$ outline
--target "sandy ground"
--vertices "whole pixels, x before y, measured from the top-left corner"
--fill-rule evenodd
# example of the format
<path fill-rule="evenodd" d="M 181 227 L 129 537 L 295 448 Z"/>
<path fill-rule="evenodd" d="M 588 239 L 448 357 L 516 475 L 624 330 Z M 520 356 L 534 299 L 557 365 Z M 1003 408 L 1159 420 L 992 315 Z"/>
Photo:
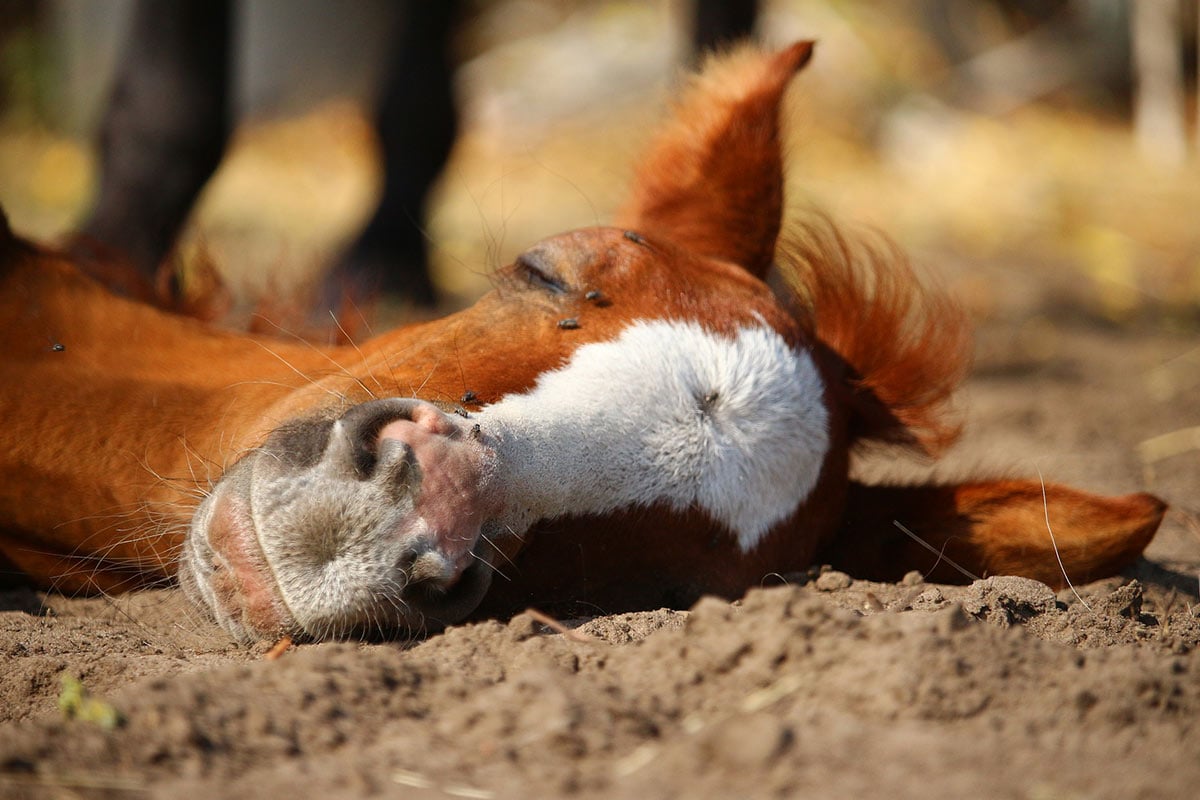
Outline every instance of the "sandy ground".
<path fill-rule="evenodd" d="M 657 611 L 565 621 L 574 634 L 561 635 L 528 616 L 461 626 L 424 641 L 303 646 L 267 661 L 266 646 L 241 649 L 199 618 L 173 589 L 108 599 L 67 599 L 23 591 L 0 596 L 0 797 L 372 796 L 421 797 L 752 797 L 785 796 L 957 798 L 1192 797 L 1200 779 L 1200 500 L 1200 456 L 1185 447 L 1177 456 L 1141 442 L 1195 424 L 1195 336 L 1108 328 L 1081 318 L 1032 275 L 1024 275 L 980 327 L 976 371 L 963 397 L 971 433 L 939 473 L 1007 469 L 1113 492 L 1150 488 L 1174 507 L 1148 558 L 1125 576 L 1058 592 L 1024 579 L 996 577 L 963 587 L 929 586 L 914 572 L 900 584 L 869 584 L 820 568 L 753 591 L 735 604 L 708 598 L 689 611 Z M 79 678 L 88 697 L 65 715 L 63 675 Z"/>

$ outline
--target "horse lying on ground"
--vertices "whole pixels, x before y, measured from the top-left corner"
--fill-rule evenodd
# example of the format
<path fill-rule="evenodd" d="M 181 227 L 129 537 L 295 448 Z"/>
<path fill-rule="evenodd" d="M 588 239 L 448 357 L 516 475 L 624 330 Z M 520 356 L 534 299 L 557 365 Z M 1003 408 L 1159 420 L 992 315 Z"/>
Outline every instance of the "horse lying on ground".
<path fill-rule="evenodd" d="M 111 295 L 54 252 L 29 245 L 0 225 L 3 345 L 0 388 L 0 550 L 10 570 L 64 591 L 119 591 L 173 577 L 230 632 L 243 639 L 284 635 L 314 638 L 425 628 L 542 603 L 579 599 L 607 609 L 686 604 L 707 591 L 733 597 L 768 576 L 827 562 L 865 578 L 893 579 L 934 560 L 893 523 L 898 522 L 944 556 L 929 578 L 953 581 L 949 560 L 976 574 L 1020 574 L 1054 584 L 1109 575 L 1140 555 L 1156 530 L 1166 507 L 1145 493 L 1107 500 L 1060 486 L 1015 480 L 910 487 L 862 485 L 848 478 L 852 448 L 876 441 L 935 455 L 956 436 L 944 407 L 965 369 L 969 341 L 963 315 L 943 295 L 923 289 L 895 255 L 856 249 L 824 224 L 780 232 L 783 202 L 778 107 L 792 76 L 810 58 L 811 44 L 800 43 L 774 54 L 744 48 L 715 61 L 691 84 L 645 158 L 617 227 L 577 230 L 539 242 L 497 273 L 495 289 L 462 313 L 386 333 L 358 347 L 319 347 L 224 332 Z"/>

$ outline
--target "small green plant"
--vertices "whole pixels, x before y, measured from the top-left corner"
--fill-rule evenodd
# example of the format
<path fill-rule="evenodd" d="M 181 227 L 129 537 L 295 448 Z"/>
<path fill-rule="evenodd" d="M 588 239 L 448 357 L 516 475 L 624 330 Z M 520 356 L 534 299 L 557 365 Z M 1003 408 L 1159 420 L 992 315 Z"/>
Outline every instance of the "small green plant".
<path fill-rule="evenodd" d="M 58 699 L 58 706 L 66 718 L 80 720 L 98 725 L 108 731 L 122 725 L 123 719 L 119 711 L 106 701 L 91 696 L 84 687 L 81 681 L 73 675 L 64 672 L 61 676 L 62 689 Z"/>

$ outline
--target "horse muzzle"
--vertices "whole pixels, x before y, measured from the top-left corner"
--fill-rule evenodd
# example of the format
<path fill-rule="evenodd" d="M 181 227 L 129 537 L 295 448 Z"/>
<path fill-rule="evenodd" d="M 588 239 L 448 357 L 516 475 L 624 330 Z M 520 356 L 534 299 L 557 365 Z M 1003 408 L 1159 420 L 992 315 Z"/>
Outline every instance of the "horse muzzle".
<path fill-rule="evenodd" d="M 418 400 L 390 398 L 359 404 L 341 414 L 293 421 L 277 428 L 264 443 L 232 466 L 197 510 L 188 533 L 180 573 L 181 584 L 229 633 L 244 641 L 288 635 L 303 639 L 391 635 L 403 631 L 434 630 L 462 619 L 478 605 L 490 586 L 493 521 L 500 513 L 496 455 L 479 426 Z"/>

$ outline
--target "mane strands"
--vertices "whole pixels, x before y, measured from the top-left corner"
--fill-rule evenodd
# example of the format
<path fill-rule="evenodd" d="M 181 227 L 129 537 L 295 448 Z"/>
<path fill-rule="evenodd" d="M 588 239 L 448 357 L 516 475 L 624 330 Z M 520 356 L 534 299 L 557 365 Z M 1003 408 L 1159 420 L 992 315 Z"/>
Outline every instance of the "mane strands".
<path fill-rule="evenodd" d="M 852 394 L 851 406 L 857 417 L 851 421 L 851 440 L 898 444 L 914 448 L 927 455 L 936 455 L 956 440 L 961 429 L 950 408 L 951 397 L 966 374 L 971 358 L 970 326 L 963 308 L 944 291 L 923 284 L 902 252 L 884 237 L 852 241 L 827 221 L 795 225 L 784 235 L 777 252 L 777 266 L 802 313 L 808 313 L 816 334 L 848 367 L 847 383 Z"/>

